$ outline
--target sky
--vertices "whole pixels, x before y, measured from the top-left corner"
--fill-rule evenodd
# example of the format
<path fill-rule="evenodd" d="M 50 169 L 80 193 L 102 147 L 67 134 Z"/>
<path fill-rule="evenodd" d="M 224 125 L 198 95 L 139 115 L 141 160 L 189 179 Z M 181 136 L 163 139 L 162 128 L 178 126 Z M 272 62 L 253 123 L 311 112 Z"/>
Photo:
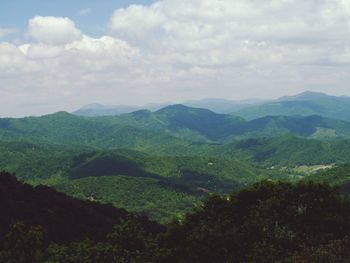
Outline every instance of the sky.
<path fill-rule="evenodd" d="M 350 0 L 342 0 L 162 0 L 158 1 L 142 0 L 76 0 L 72 1 L 52 0 L 0 0 L 0 116 L 18 116 L 40 115 L 62 110 L 73 111 L 86 104 L 97 103 L 111 105 L 140 105 L 150 103 L 177 102 L 205 98 L 222 98 L 234 100 L 275 98 L 286 95 L 293 95 L 307 90 L 323 92 L 336 95 L 350 95 Z"/>

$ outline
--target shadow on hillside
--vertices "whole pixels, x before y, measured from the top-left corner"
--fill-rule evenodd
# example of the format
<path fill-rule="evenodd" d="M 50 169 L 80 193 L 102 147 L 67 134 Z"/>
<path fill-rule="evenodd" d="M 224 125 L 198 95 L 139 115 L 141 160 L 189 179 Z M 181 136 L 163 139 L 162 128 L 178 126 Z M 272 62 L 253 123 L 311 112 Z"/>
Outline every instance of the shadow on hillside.
<path fill-rule="evenodd" d="M 109 176 L 122 175 L 138 177 L 145 177 L 157 179 L 161 179 L 162 178 L 158 175 L 144 171 L 140 165 L 133 161 L 127 159 L 123 157 L 109 156 L 94 156 L 94 154 L 87 154 L 78 156 L 73 159 L 73 164 L 71 168 L 69 173 L 69 177 L 73 179 L 77 179 L 85 177 L 98 176 Z"/>

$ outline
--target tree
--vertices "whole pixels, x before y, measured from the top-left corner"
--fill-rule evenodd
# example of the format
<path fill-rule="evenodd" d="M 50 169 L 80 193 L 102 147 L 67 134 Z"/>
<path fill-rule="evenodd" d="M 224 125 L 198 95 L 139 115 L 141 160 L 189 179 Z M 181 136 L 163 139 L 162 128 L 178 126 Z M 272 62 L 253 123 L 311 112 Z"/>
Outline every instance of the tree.
<path fill-rule="evenodd" d="M 37 263 L 42 262 L 43 258 L 43 229 L 40 227 L 30 227 L 26 226 L 23 222 L 17 222 L 11 225 L 9 230 L 4 239 L 2 246 L 2 251 L 0 255 L 0 262 L 15 263 Z"/>

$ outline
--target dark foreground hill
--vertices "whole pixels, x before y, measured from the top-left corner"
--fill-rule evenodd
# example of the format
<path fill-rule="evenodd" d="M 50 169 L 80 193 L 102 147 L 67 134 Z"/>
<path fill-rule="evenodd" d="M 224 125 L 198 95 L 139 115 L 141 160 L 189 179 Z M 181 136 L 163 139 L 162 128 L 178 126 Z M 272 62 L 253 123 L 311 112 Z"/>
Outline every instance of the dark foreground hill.
<path fill-rule="evenodd" d="M 317 263 L 324 262 L 331 263 L 350 262 L 350 242 L 348 238 L 350 234 L 350 203 L 336 189 L 324 184 L 306 183 L 293 184 L 264 181 L 227 196 L 212 195 L 204 204 L 181 220 L 169 225 L 166 232 L 159 231 L 161 227 L 135 217 L 122 220 L 111 230 L 101 242 L 91 241 L 84 239 L 86 232 L 93 233 L 99 225 L 87 224 L 85 217 L 97 212 L 100 216 L 93 216 L 94 222 L 102 225 L 107 222 L 106 217 L 113 218 L 113 212 L 103 212 L 103 208 L 97 204 L 93 206 L 79 202 L 80 206 L 75 205 L 69 206 L 64 202 L 60 203 L 49 196 L 65 197 L 48 188 L 29 190 L 29 186 L 20 184 L 10 175 L 2 174 L 2 185 L 6 190 L 7 195 L 0 196 L 8 201 L 0 206 L 9 208 L 2 211 L 1 216 L 11 217 L 13 221 L 6 234 L 0 236 L 0 262 L 27 263 L 122 263 L 126 262 L 139 263 L 225 263 L 229 262 L 276 263 L 298 262 Z M 73 231 L 77 242 L 60 245 L 53 242 L 53 229 L 62 229 L 62 223 Z M 23 219 L 15 213 L 22 213 L 14 208 L 25 208 L 32 211 L 30 218 L 23 223 L 14 221 Z M 78 226 L 72 221 L 66 221 L 67 214 L 76 216 L 75 220 L 79 222 L 87 228 L 72 229 Z M 47 200 L 33 203 L 33 195 Z M 38 226 L 33 228 L 31 218 L 35 219 Z M 22 197 L 18 199 L 19 189 Z M 86 215 L 88 205 L 90 213 Z M 71 222 L 71 226 L 65 225 Z M 65 235 L 71 235 L 68 231 Z"/>
<path fill-rule="evenodd" d="M 126 210 L 117 208 L 111 205 L 103 205 L 95 202 L 83 201 L 70 197 L 49 187 L 41 186 L 34 187 L 20 182 L 13 175 L 3 172 L 0 175 L 0 240 L 8 230 L 10 225 L 17 221 L 22 221 L 28 225 L 35 226 L 39 225 L 43 227 L 49 240 L 61 243 L 65 243 L 88 238 L 94 240 L 102 240 L 115 224 L 117 224 L 129 217 L 130 215 Z M 156 232 L 162 231 L 163 228 L 159 225 L 149 221 L 145 218 L 140 217 L 136 219 L 144 226 L 147 231 Z"/>
<path fill-rule="evenodd" d="M 350 243 L 347 238 L 350 233 L 350 203 L 339 194 L 336 189 L 324 184 L 306 183 L 300 183 L 296 185 L 285 183 L 275 183 L 266 181 L 256 184 L 249 188 L 225 197 L 213 196 L 207 201 L 202 209 L 188 216 L 183 223 L 178 224 L 169 230 L 168 247 L 176 246 L 176 259 L 183 259 L 174 262 L 242 262 L 268 263 L 301 262 L 315 263 L 324 262 L 331 263 L 350 262 Z"/>

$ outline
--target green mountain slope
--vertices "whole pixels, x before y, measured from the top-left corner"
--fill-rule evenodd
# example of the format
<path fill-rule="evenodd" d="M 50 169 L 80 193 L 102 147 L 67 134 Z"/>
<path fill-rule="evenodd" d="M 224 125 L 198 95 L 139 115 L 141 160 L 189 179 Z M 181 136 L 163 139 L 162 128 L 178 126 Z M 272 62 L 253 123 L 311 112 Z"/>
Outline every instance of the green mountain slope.
<path fill-rule="evenodd" d="M 172 189 L 170 185 L 168 188 L 157 179 L 149 178 L 122 176 L 108 176 L 90 177 L 74 180 L 69 180 L 53 185 L 56 189 L 83 200 L 92 200 L 104 203 L 111 203 L 117 207 L 121 207 L 131 212 L 135 212 L 141 215 L 146 215 L 162 223 L 167 223 L 175 219 L 183 218 L 184 213 L 189 212 L 196 207 L 200 205 L 203 199 L 201 195 L 192 194 L 180 191 L 177 189 Z"/>
<path fill-rule="evenodd" d="M 289 180 L 289 171 L 282 170 L 283 166 L 292 168 L 297 165 L 325 164 L 346 162 L 350 162 L 350 141 L 322 141 L 299 138 L 292 136 L 287 136 L 276 138 L 257 138 L 244 140 L 224 145 L 206 145 L 207 151 L 201 156 L 196 152 L 202 149 L 202 145 L 193 145 L 192 155 L 175 156 L 169 155 L 156 155 L 130 150 L 93 150 L 83 148 L 79 150 L 55 145 L 38 145 L 26 142 L 0 142 L 0 170 L 4 169 L 16 173 L 18 177 L 34 184 L 45 184 L 80 198 L 97 200 L 101 202 L 110 202 L 133 211 L 143 213 L 163 222 L 182 215 L 191 208 L 199 203 L 210 192 L 217 192 L 226 193 L 264 179 Z"/>
<path fill-rule="evenodd" d="M 16 174 L 19 178 L 24 180 L 36 178 L 46 178 L 54 176 L 63 176 L 68 172 L 71 165 L 72 156 L 79 153 L 85 149 L 76 148 L 74 149 L 68 147 L 56 145 L 42 144 L 36 144 L 25 141 L 0 141 L 0 170 L 5 170 Z"/>
<path fill-rule="evenodd" d="M 110 118 L 99 117 L 93 118 L 80 117 L 63 112 L 53 114 L 40 117 L 34 117 L 14 119 L 0 119 L 0 140 L 15 140 L 22 139 L 45 143 L 75 146 L 82 146 L 104 148 L 143 148 L 153 144 L 172 142 L 177 143 L 178 139 L 164 132 L 160 132 L 155 128 L 148 128 L 134 120 L 131 117 L 126 120 L 118 117 Z"/>
<path fill-rule="evenodd" d="M 341 138 L 350 137 L 350 123 L 317 116 L 297 117 L 293 116 L 285 117 L 269 116 L 249 121 L 229 115 L 216 113 L 203 109 L 191 108 L 181 105 L 173 105 L 153 113 L 149 111 L 144 110 L 118 116 L 98 117 L 90 118 L 77 116 L 62 112 L 46 116 L 15 119 L 0 119 L 0 140 L 14 140 L 23 139 L 35 142 L 103 148 L 126 148 L 140 150 L 151 150 L 159 149 L 159 145 L 170 150 L 176 146 L 187 146 L 193 142 L 225 142 L 236 139 L 254 137 L 273 137 L 288 134 L 311 138 Z"/>
<path fill-rule="evenodd" d="M 156 111 L 172 104 L 167 104 L 148 104 L 141 106 L 115 105 L 110 105 L 92 104 L 86 105 L 77 110 L 73 112 L 74 115 L 91 117 L 102 116 L 111 116 L 134 112 L 140 110 L 145 110 Z M 186 101 L 180 104 L 190 107 L 208 109 L 217 113 L 229 113 L 248 107 L 266 102 L 265 100 L 253 99 L 252 100 L 236 101 L 214 98 L 209 98 L 205 99 Z"/>
<path fill-rule="evenodd" d="M 241 157 L 246 156 L 248 160 L 265 166 L 284 166 L 291 167 L 299 165 L 305 165 L 328 164 L 340 162 L 346 162 L 350 160 L 350 140 L 328 141 L 323 141 L 312 139 L 308 139 L 291 136 L 281 136 L 283 137 L 269 138 L 254 138 L 240 141 L 224 146 L 222 150 L 227 156 L 231 154 L 234 155 L 237 150 Z"/>
<path fill-rule="evenodd" d="M 62 146 L 45 144 L 34 144 L 23 141 L 19 142 L 0 142 L 0 169 L 16 173 L 19 178 L 27 180 L 32 179 L 44 179 L 55 176 L 68 177 L 72 179 L 77 179 L 92 176 L 125 175 L 134 177 L 161 178 L 180 178 L 191 172 L 208 176 L 212 176 L 222 180 L 246 182 L 255 181 L 257 176 L 264 173 L 259 168 L 244 162 L 222 157 L 214 157 L 217 152 L 209 153 L 205 156 L 196 156 L 195 152 L 193 156 L 166 156 L 149 154 L 137 151 L 120 149 L 114 150 L 94 150 L 83 148 L 70 148 L 66 146 Z"/>
<path fill-rule="evenodd" d="M 196 108 L 191 108 L 181 105 L 172 105 L 155 112 L 155 116 L 166 124 L 168 128 L 173 131 L 177 131 L 182 129 L 186 129 L 197 132 L 212 140 L 215 140 L 226 137 L 230 135 L 235 132 L 236 127 L 243 123 L 242 119 L 232 116 L 224 114 L 218 114 L 213 112 L 209 110 Z"/>
<path fill-rule="evenodd" d="M 350 97 L 339 97 L 326 95 L 326 94 L 310 92 L 306 92 L 296 96 L 284 97 L 277 100 L 260 105 L 245 108 L 234 113 L 236 115 L 241 116 L 247 119 L 254 119 L 266 116 L 291 116 L 298 115 L 303 116 L 318 115 L 330 118 L 348 121 L 350 121 Z"/>
<path fill-rule="evenodd" d="M 350 161 L 350 123 L 318 116 L 269 116 L 248 121 L 241 118 L 225 114 L 218 114 L 208 110 L 188 107 L 181 105 L 173 105 L 154 112 L 143 110 L 117 116 L 95 117 L 82 117 L 63 112 L 40 117 L 0 119 L 0 168 L 17 174 L 18 177 L 33 184 L 47 184 L 82 198 L 95 198 L 102 202 L 109 202 L 126 207 L 131 210 L 148 214 L 159 220 L 166 220 L 184 213 L 197 204 L 209 193 L 217 192 L 224 193 L 239 189 L 263 179 L 288 179 L 291 171 L 282 167 L 292 168 L 298 165 L 329 164 Z M 132 189 L 139 193 L 131 198 L 128 194 Z M 152 201 L 146 205 L 140 195 Z M 149 188 L 156 195 L 151 199 Z"/>
<path fill-rule="evenodd" d="M 348 163 L 343 163 L 345 164 L 340 164 L 330 169 L 325 170 L 309 176 L 308 175 L 307 180 L 312 180 L 314 181 L 327 183 L 333 185 L 342 186 L 343 190 L 348 193 L 350 193 L 350 164 Z"/>
<path fill-rule="evenodd" d="M 24 142 L 0 142 L 0 170 L 5 170 L 16 173 L 17 177 L 35 185 L 42 184 L 52 186 L 71 195 L 85 199 L 93 198 L 104 203 L 110 202 L 132 211 L 141 212 L 161 221 L 168 221 L 183 214 L 203 199 L 209 192 L 221 192 L 225 193 L 235 190 L 264 178 L 279 177 L 272 173 L 254 166 L 247 163 L 222 158 L 193 156 L 165 156 L 153 155 L 131 150 L 121 150 L 98 151 L 84 148 L 79 149 L 47 144 L 40 145 Z M 145 201 L 150 200 L 145 207 Z"/>

